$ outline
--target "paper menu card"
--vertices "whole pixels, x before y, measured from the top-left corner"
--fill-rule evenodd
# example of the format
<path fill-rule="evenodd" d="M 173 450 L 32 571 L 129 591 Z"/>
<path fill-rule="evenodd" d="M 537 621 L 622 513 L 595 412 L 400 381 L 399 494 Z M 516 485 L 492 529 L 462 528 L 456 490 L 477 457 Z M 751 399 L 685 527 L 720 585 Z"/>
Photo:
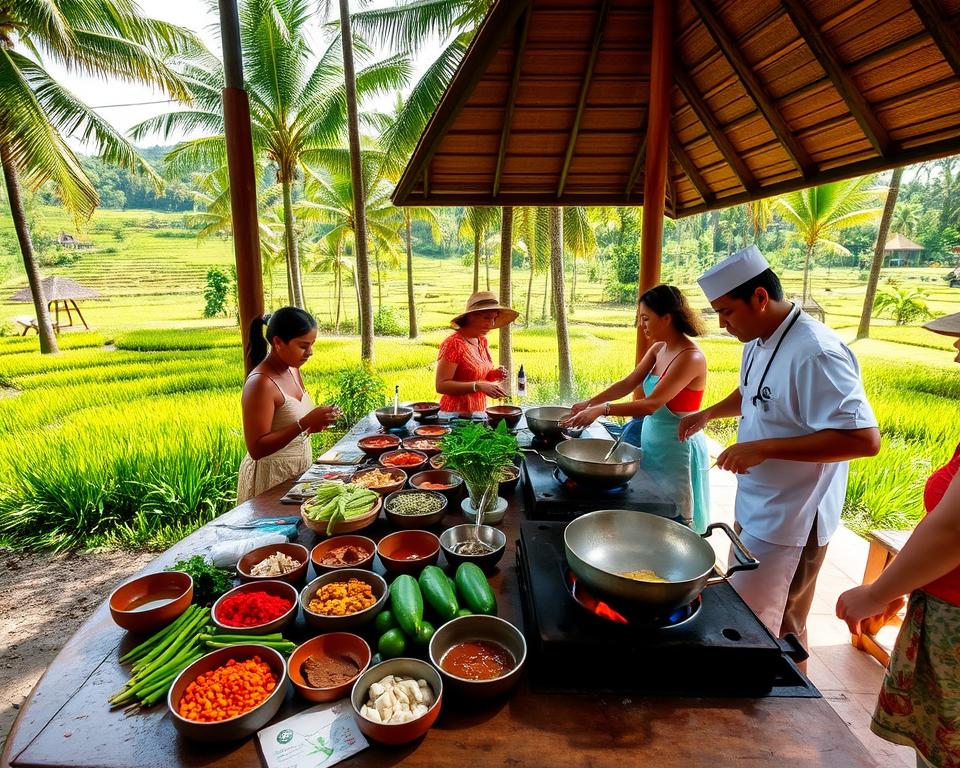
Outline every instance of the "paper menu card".
<path fill-rule="evenodd" d="M 332 704 L 323 704 L 313 707 L 257 732 L 261 748 L 267 768 L 327 768 L 366 748 L 368 743 L 357 727 L 349 700 L 344 699 Z"/>

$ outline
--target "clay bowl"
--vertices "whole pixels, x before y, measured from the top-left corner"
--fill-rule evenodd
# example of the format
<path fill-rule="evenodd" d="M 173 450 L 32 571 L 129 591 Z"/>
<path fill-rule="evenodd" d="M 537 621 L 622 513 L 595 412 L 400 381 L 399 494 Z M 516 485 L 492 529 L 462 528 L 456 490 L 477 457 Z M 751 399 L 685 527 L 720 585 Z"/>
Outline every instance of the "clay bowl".
<path fill-rule="evenodd" d="M 445 456 L 441 453 L 430 458 L 428 464 L 433 469 L 442 469 L 444 466 L 446 460 Z"/>
<path fill-rule="evenodd" d="M 213 624 L 219 629 L 226 633 L 242 635 L 261 635 L 280 632 L 293 622 L 297 615 L 298 605 L 298 590 L 288 582 L 276 580 L 259 580 L 246 583 L 232 589 L 225 593 L 213 604 L 210 617 Z M 219 610 L 223 602 L 228 598 L 235 595 L 260 591 L 293 601 L 291 607 L 282 615 L 271 621 L 257 625 L 239 627 L 222 623 L 219 617 Z"/>
<path fill-rule="evenodd" d="M 418 402 L 412 404 L 411 407 L 417 420 L 421 421 L 433 418 L 437 416 L 440 410 L 440 404 L 433 402 Z"/>
<path fill-rule="evenodd" d="M 330 535 L 349 533 L 364 529 L 374 524 L 379 516 L 380 509 L 382 505 L 382 497 L 378 495 L 369 512 L 358 517 L 348 520 L 342 520 L 336 523 Z M 327 535 L 327 521 L 314 521 L 305 514 L 301 505 L 301 516 L 305 525 L 314 532 L 323 535 Z"/>
<path fill-rule="evenodd" d="M 440 439 L 427 437 L 413 436 L 414 437 L 405 438 L 402 443 L 404 449 L 411 450 L 423 453 L 429 457 L 439 454 L 441 451 Z"/>
<path fill-rule="evenodd" d="M 357 446 L 369 457 L 376 459 L 386 451 L 395 450 L 400 447 L 401 442 L 399 436 L 387 434 L 375 433 L 360 438 L 357 442 Z M 379 445 L 374 445 L 371 443 L 376 443 Z M 382 447 L 378 444 L 383 443 Z"/>
<path fill-rule="evenodd" d="M 395 414 L 393 407 L 389 406 L 375 410 L 375 416 L 381 425 L 387 429 L 400 429 L 404 427 L 413 415 L 414 411 L 408 407 L 400 407 Z"/>
<path fill-rule="evenodd" d="M 527 653 L 526 643 L 522 632 L 509 622 L 495 616 L 471 615 L 453 619 L 436 630 L 429 644 L 429 659 L 439 671 L 449 691 L 472 698 L 491 698 L 504 694 L 516 684 L 521 676 Z M 447 652 L 456 645 L 471 641 L 483 641 L 494 642 L 507 650 L 513 656 L 515 667 L 502 676 L 485 680 L 475 680 L 459 676 L 443 668 L 442 661 Z"/>
<path fill-rule="evenodd" d="M 412 475 L 410 479 L 410 485 L 412 489 L 422 489 L 422 484 L 427 483 L 441 484 L 451 486 L 444 489 L 427 489 L 443 494 L 449 502 L 458 500 L 462 495 L 464 483 L 462 476 L 453 471 L 440 469 L 432 469 Z"/>
<path fill-rule="evenodd" d="M 238 561 L 236 569 L 241 581 L 248 582 L 259 582 L 271 580 L 284 581 L 293 584 L 302 583 L 306 577 L 309 557 L 307 548 L 301 544 L 289 543 L 280 543 L 257 548 L 249 552 Z M 276 552 L 280 552 L 300 563 L 298 567 L 291 571 L 277 576 L 255 576 L 251 574 L 251 569 L 263 560 Z"/>
<path fill-rule="evenodd" d="M 499 494 L 503 495 L 514 490 L 518 486 L 520 475 L 520 469 L 512 465 L 503 469 L 503 475 L 508 477 L 499 481 Z"/>
<path fill-rule="evenodd" d="M 315 571 L 318 575 L 347 568 L 372 569 L 373 559 L 376 552 L 376 544 L 372 539 L 357 535 L 343 535 L 332 537 L 316 545 L 311 552 L 310 557 Z M 345 545 L 351 545 L 365 552 L 365 556 L 355 563 L 340 566 L 336 565 L 325 565 L 321 561 L 324 556 L 332 550 Z"/>
<path fill-rule="evenodd" d="M 523 415 L 522 409 L 520 407 L 508 405 L 499 405 L 486 408 L 486 413 L 489 425 L 494 429 L 501 421 L 505 421 L 508 428 L 513 429 L 517 426 Z"/>
<path fill-rule="evenodd" d="M 115 589 L 109 597 L 110 613 L 115 623 L 122 628 L 135 633 L 148 634 L 156 631 L 171 623 L 187 610 L 193 599 L 193 580 L 189 574 L 179 571 L 161 571 L 136 578 Z"/>
<path fill-rule="evenodd" d="M 388 485 L 374 487 L 370 487 L 371 490 L 383 496 L 390 494 L 403 488 L 406 484 L 408 477 L 407 473 L 403 470 L 399 468 L 393 467 L 378 466 L 359 470 L 355 473 L 351 482 L 355 481 L 358 478 L 366 476 L 375 470 L 379 470 L 382 473 L 390 474 L 394 481 Z"/>
<path fill-rule="evenodd" d="M 167 695 L 167 704 L 174 727 L 183 737 L 200 742 L 223 742 L 239 740 L 251 736 L 266 725 L 276 714 L 284 700 L 289 684 L 284 657 L 277 651 L 266 646 L 255 644 L 242 644 L 216 650 L 202 657 L 185 668 L 174 681 Z M 262 661 L 269 665 L 277 681 L 276 686 L 271 694 L 256 707 L 242 714 L 223 721 L 208 723 L 189 720 L 179 715 L 178 706 L 189 685 L 201 675 L 208 673 L 226 664 L 229 660 L 244 661 L 258 655 Z"/>
<path fill-rule="evenodd" d="M 427 662 L 411 658 L 391 659 L 369 668 L 360 676 L 354 685 L 350 697 L 355 719 L 361 732 L 367 737 L 383 744 L 396 745 L 409 743 L 423 736 L 435 722 L 442 706 L 443 686 L 442 678 L 435 668 Z M 398 724 L 376 723 L 360 715 L 361 708 L 366 703 L 370 686 L 389 675 L 401 675 L 417 680 L 424 679 L 433 691 L 435 700 L 427 713 L 414 720 Z"/>
<path fill-rule="evenodd" d="M 371 649 L 365 640 L 354 634 L 342 632 L 332 632 L 312 638 L 297 647 L 287 661 L 287 673 L 296 691 L 307 701 L 319 703 L 337 700 L 348 695 L 354 683 L 367 668 L 372 658 Z M 357 673 L 344 683 L 328 687 L 317 687 L 311 686 L 302 670 L 303 664 L 308 658 L 318 656 L 333 659 L 347 659 L 357 666 Z"/>
<path fill-rule="evenodd" d="M 436 564 L 439 558 L 440 548 L 440 540 L 435 534 L 420 530 L 403 530 L 387 535 L 378 542 L 377 551 L 380 560 L 389 575 L 418 574 L 428 565 Z"/>
<path fill-rule="evenodd" d="M 323 573 L 304 587 L 300 594 L 300 601 L 307 624 L 323 632 L 355 630 L 368 625 L 385 606 L 388 598 L 387 584 L 383 577 L 371 571 L 353 568 Z M 343 616 L 326 615 L 313 612 L 307 607 L 317 592 L 323 585 L 333 582 L 346 582 L 352 578 L 357 579 L 370 585 L 376 602 L 371 606 L 363 610 Z"/>
<path fill-rule="evenodd" d="M 443 531 L 440 537 L 440 544 L 447 562 L 454 567 L 464 562 L 473 562 L 486 572 L 490 572 L 502 557 L 505 551 L 506 537 L 502 531 L 492 526 L 480 525 L 480 540 L 494 549 L 493 552 L 477 555 L 460 554 L 455 551 L 456 546 L 461 542 L 473 539 L 476 526 L 471 523 L 454 526 Z"/>
<path fill-rule="evenodd" d="M 420 451 L 403 449 L 385 452 L 380 458 L 380 465 L 387 467 L 395 467 L 390 462 L 391 458 L 404 453 L 415 454 L 422 460 L 418 463 L 396 467 L 402 469 L 406 472 L 411 473 L 421 470 L 427 464 L 428 458 L 426 454 Z"/>
<path fill-rule="evenodd" d="M 422 437 L 430 437 L 440 439 L 451 432 L 451 428 L 446 426 L 438 425 L 422 425 L 414 429 L 414 435 Z"/>
<path fill-rule="evenodd" d="M 395 527 L 403 529 L 420 529 L 429 527 L 440 522 L 446 513 L 448 504 L 447 498 L 443 494 L 436 491 L 410 489 L 394 492 L 384 499 L 384 511 L 388 521 Z M 418 495 L 425 494 L 440 500 L 443 504 L 438 510 L 429 513 L 413 515 L 404 515 L 391 511 L 395 500 L 404 496 L 414 494 Z"/>

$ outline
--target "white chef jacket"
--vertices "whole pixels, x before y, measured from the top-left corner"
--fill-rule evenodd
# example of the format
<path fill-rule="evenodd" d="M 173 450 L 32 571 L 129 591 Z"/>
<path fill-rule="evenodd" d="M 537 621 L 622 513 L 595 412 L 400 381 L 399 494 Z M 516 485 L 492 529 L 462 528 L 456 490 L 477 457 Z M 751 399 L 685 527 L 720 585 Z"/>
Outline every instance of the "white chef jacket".
<path fill-rule="evenodd" d="M 856 357 L 835 332 L 796 307 L 766 341 L 755 340 L 744 346 L 739 387 L 742 398 L 738 442 L 802 436 L 826 429 L 848 430 L 875 427 L 878 423 L 866 398 Z M 847 486 L 848 462 L 818 463 L 767 459 L 739 476 L 734 515 L 743 529 L 758 539 L 782 546 L 804 546 L 816 518 L 818 544 L 825 545 L 839 526 Z M 753 400 L 770 357 L 796 314 L 800 314 L 784 339 L 763 381 L 767 410 L 759 399 L 755 406 Z"/>

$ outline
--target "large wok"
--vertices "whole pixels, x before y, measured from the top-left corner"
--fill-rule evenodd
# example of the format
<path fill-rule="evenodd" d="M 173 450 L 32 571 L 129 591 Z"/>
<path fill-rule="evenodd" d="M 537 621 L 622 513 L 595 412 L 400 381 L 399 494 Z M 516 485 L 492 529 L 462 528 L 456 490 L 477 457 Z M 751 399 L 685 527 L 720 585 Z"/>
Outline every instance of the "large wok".
<path fill-rule="evenodd" d="M 727 524 L 713 523 L 702 537 L 682 524 L 653 515 L 629 510 L 599 510 L 584 515 L 570 522 L 564 532 L 565 553 L 570 568 L 587 586 L 615 600 L 644 606 L 652 610 L 667 612 L 688 604 L 695 599 L 706 586 L 723 580 L 736 571 L 755 569 L 759 564 Z M 716 570 L 716 554 L 706 539 L 718 527 L 730 538 L 737 561 L 723 575 Z M 668 581 L 664 583 L 638 581 L 620 575 L 626 571 L 651 570 Z"/>
<path fill-rule="evenodd" d="M 538 454 L 543 461 L 557 465 L 570 477 L 598 488 L 611 488 L 629 482 L 639 469 L 642 455 L 641 450 L 629 444 L 621 443 L 607 461 L 603 460 L 613 444 L 611 440 L 584 438 L 560 442 L 555 448 L 557 460 L 547 458 L 534 449 L 523 449 Z"/>

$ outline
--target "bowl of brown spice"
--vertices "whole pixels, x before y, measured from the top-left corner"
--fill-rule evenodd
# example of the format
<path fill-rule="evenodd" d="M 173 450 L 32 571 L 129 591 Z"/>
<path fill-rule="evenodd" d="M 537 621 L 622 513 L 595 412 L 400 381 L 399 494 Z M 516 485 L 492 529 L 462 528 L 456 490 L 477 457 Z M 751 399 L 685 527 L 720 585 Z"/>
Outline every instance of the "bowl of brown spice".
<path fill-rule="evenodd" d="M 368 537 L 357 535 L 341 535 L 332 537 L 317 544 L 311 552 L 310 557 L 317 575 L 345 568 L 358 568 L 371 569 L 373 565 L 373 558 L 376 551 L 376 543 Z"/>
<path fill-rule="evenodd" d="M 342 698 L 348 694 L 353 684 L 369 665 L 371 660 L 371 650 L 367 642 L 357 635 L 344 632 L 333 632 L 317 636 L 299 645 L 290 656 L 287 663 L 288 675 L 298 693 L 307 700 L 313 702 L 326 702 Z"/>

